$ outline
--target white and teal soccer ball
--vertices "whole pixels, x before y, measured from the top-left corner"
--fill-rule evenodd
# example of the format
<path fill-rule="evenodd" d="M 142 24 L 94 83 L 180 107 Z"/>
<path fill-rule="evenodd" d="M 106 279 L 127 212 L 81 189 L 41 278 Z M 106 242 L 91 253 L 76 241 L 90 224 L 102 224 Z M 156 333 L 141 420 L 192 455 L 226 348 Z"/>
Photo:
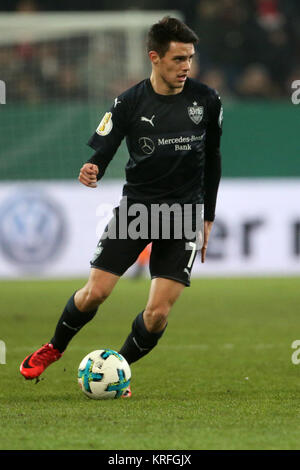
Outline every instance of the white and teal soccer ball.
<path fill-rule="evenodd" d="M 102 349 L 93 351 L 83 358 L 78 369 L 78 382 L 81 389 L 87 396 L 93 399 L 120 398 L 130 383 L 131 375 L 131 370 L 129 364 L 123 356 L 115 351 L 110 349 Z"/>

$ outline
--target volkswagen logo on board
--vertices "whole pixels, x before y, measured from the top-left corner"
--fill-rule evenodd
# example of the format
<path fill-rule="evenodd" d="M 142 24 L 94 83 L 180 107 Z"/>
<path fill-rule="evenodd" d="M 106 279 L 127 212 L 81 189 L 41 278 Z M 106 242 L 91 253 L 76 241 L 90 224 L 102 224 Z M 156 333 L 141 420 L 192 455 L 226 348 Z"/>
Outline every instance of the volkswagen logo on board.
<path fill-rule="evenodd" d="M 23 267 L 34 268 L 51 261 L 63 245 L 65 240 L 66 230 L 65 218 L 61 207 L 49 197 L 39 192 L 26 191 L 19 193 L 5 201 L 0 208 L 0 247 L 7 259 Z"/>

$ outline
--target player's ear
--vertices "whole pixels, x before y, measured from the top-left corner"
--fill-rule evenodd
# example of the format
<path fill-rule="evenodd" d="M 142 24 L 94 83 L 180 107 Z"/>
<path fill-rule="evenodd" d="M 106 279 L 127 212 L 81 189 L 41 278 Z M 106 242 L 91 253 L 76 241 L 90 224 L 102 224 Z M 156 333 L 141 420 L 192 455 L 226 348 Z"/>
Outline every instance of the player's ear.
<path fill-rule="evenodd" d="M 151 61 L 153 65 L 157 65 L 160 59 L 159 54 L 155 51 L 149 51 L 149 53 L 148 54 Z"/>

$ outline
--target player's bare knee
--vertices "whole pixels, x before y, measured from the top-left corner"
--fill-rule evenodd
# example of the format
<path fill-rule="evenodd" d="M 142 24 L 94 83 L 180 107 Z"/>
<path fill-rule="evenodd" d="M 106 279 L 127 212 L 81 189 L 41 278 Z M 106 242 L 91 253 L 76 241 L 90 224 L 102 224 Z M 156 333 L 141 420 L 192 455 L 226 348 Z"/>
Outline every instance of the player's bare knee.
<path fill-rule="evenodd" d="M 76 303 L 79 309 L 83 311 L 88 311 L 92 310 L 96 308 L 104 302 L 110 293 L 101 287 L 97 286 L 86 285 L 81 291 L 80 290 L 76 299 Z"/>
<path fill-rule="evenodd" d="M 99 305 L 103 303 L 107 298 L 108 297 L 110 292 L 101 287 L 97 286 L 91 286 L 93 287 L 89 288 L 87 296 L 87 300 L 92 303 Z"/>
<path fill-rule="evenodd" d="M 149 306 L 145 308 L 144 315 L 144 320 L 146 328 L 151 332 L 157 332 L 162 330 L 166 326 L 167 322 L 168 315 L 170 310 L 170 306 L 166 304 L 164 305 L 159 305 L 155 307 Z"/>

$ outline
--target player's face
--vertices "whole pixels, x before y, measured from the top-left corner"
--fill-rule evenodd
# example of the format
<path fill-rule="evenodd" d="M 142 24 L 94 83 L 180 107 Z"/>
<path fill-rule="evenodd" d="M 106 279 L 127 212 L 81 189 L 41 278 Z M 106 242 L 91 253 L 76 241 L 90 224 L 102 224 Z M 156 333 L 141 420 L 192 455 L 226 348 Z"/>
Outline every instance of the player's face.
<path fill-rule="evenodd" d="M 169 48 L 163 57 L 159 57 L 158 55 L 154 56 L 152 60 L 154 73 L 159 81 L 172 93 L 177 93 L 182 90 L 191 68 L 192 60 L 195 53 L 194 45 L 190 43 L 170 42 Z"/>

